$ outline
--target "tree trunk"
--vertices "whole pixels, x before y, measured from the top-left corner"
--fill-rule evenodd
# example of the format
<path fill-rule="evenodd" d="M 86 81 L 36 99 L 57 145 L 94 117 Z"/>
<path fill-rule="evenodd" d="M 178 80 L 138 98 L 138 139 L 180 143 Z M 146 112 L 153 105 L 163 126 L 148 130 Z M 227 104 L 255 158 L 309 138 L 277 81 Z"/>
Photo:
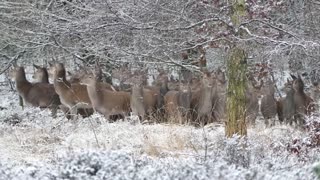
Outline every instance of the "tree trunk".
<path fill-rule="evenodd" d="M 225 133 L 227 137 L 231 137 L 235 134 L 242 136 L 247 136 L 246 119 L 246 102 L 245 98 L 246 84 L 247 56 L 245 51 L 239 47 L 240 45 L 230 48 L 230 50 L 227 65 L 227 75 L 228 79 L 227 96 L 227 119 L 225 127 Z M 231 20 L 234 26 L 235 32 L 237 36 L 241 36 L 241 30 L 238 28 L 242 21 L 242 17 L 246 15 L 245 0 L 233 0 L 232 3 Z"/>
<path fill-rule="evenodd" d="M 228 87 L 227 90 L 227 119 L 225 128 L 225 132 L 227 137 L 231 137 L 236 134 L 243 136 L 247 135 L 246 120 L 246 102 L 245 98 L 246 84 L 246 73 L 247 65 L 246 60 L 247 56 L 244 50 L 235 46 L 230 52 L 227 64 Z"/>

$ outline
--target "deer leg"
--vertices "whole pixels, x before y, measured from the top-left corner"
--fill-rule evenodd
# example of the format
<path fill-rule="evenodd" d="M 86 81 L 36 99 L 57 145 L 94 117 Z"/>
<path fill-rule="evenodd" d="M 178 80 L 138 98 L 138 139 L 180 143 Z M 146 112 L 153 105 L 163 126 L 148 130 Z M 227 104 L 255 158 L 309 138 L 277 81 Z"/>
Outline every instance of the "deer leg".
<path fill-rule="evenodd" d="M 72 116 L 72 120 L 77 120 L 77 115 L 78 109 L 76 105 L 72 107 L 70 107 L 70 115 Z"/>
<path fill-rule="evenodd" d="M 269 126 L 269 119 L 267 118 L 265 118 L 265 125 L 267 129 Z"/>
<path fill-rule="evenodd" d="M 53 105 L 51 109 L 51 114 L 53 118 L 56 118 L 57 117 L 57 113 L 58 105 Z"/>
<path fill-rule="evenodd" d="M 63 112 L 67 119 L 71 119 L 71 117 L 70 113 L 69 108 L 63 105 L 59 105 L 59 107 Z"/>

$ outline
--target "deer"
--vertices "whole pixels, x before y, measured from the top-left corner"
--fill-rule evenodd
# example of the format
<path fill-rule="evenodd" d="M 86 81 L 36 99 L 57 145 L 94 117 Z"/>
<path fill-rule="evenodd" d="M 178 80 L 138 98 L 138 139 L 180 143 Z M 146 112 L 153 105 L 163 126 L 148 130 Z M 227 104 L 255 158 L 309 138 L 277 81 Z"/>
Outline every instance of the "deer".
<path fill-rule="evenodd" d="M 135 76 L 139 75 L 138 76 L 138 77 L 132 80 L 133 84 L 131 88 L 131 106 L 132 112 L 140 117 L 140 120 L 144 121 L 145 117 L 149 117 L 149 118 L 157 116 L 161 118 L 163 115 L 164 96 L 168 90 L 167 85 L 167 77 L 165 74 L 161 74 L 158 76 L 156 81 L 153 86 L 147 86 L 146 83 L 146 79 L 145 74 L 143 74 L 135 72 Z"/>
<path fill-rule="evenodd" d="M 320 93 L 320 87 L 318 83 L 319 82 L 312 82 L 312 84 L 310 96 L 314 101 L 314 106 L 315 110 L 319 111 L 319 107 Z"/>
<path fill-rule="evenodd" d="M 109 120 L 111 115 L 115 115 L 122 114 L 123 116 L 127 115 L 130 111 L 130 93 L 122 91 L 112 91 L 101 87 L 97 80 L 95 76 L 95 74 L 87 74 L 82 80 L 81 78 L 81 83 L 86 86 L 87 91 L 91 102 L 94 109 L 102 114 Z"/>
<path fill-rule="evenodd" d="M 165 109 L 167 117 L 168 120 L 173 123 L 182 124 L 186 124 L 187 122 L 190 108 L 192 95 L 191 92 L 191 88 L 189 84 L 190 83 L 180 83 L 179 90 L 179 91 L 172 90 L 166 93 L 164 97 Z"/>
<path fill-rule="evenodd" d="M 226 117 L 226 81 L 225 74 L 219 67 L 213 76 L 214 82 L 214 86 L 212 90 L 213 95 L 212 100 L 212 109 L 213 107 L 212 115 L 215 121 L 220 121 L 225 119 Z"/>
<path fill-rule="evenodd" d="M 144 88 L 143 88 L 142 84 L 138 83 L 135 84 L 134 83 L 131 89 L 131 98 L 130 103 L 131 109 L 133 114 L 139 116 L 140 121 L 144 122 L 144 121 L 146 114 L 147 109 L 144 96 L 144 91 L 143 93 Z"/>
<path fill-rule="evenodd" d="M 158 76 L 153 86 L 146 86 L 146 90 L 147 89 L 151 90 L 154 94 L 154 96 L 157 100 L 156 110 L 157 109 L 156 115 L 163 120 L 165 115 L 164 102 L 164 97 L 169 90 L 168 83 L 169 83 L 167 74 L 163 72 L 161 72 Z M 155 95 L 156 93 L 157 95 L 157 96 Z"/>
<path fill-rule="evenodd" d="M 288 78 L 283 89 L 286 95 L 284 98 L 282 98 L 278 101 L 277 108 L 278 115 L 280 123 L 284 122 L 291 125 L 294 121 L 294 117 L 296 113 L 296 107 L 294 103 L 294 91 L 292 83 Z"/>
<path fill-rule="evenodd" d="M 35 74 L 32 76 L 35 81 L 41 83 L 45 83 L 49 84 L 49 75 L 47 69 L 45 67 L 41 67 L 37 65 L 33 64 L 33 67 L 37 70 L 33 73 Z"/>
<path fill-rule="evenodd" d="M 192 111 L 193 116 L 193 120 L 196 126 L 197 125 L 204 126 L 212 121 L 212 116 L 213 102 L 212 104 L 213 95 L 212 91 L 213 85 L 213 81 L 209 72 L 205 72 L 202 76 L 201 86 L 200 89 L 198 89 L 192 92 L 191 107 L 194 111 L 193 113 Z"/>
<path fill-rule="evenodd" d="M 36 72 L 35 70 L 33 77 L 36 81 L 37 82 L 49 84 L 49 74 L 47 70 L 47 68 L 38 66 L 34 64 L 32 65 L 36 68 Z M 78 112 L 82 117 L 86 117 L 90 116 L 93 112 L 88 109 L 78 109 Z M 64 113 L 67 118 L 67 119 L 71 119 L 71 114 L 70 116 L 69 108 L 64 105 L 60 104 L 59 107 Z M 51 63 L 50 65 L 51 69 L 53 65 Z"/>
<path fill-rule="evenodd" d="M 248 124 L 255 125 L 255 121 L 258 115 L 259 109 L 259 97 L 261 92 L 261 88 L 263 84 L 262 79 L 258 84 L 258 80 L 257 82 L 252 75 L 253 74 L 249 74 L 248 81 L 249 79 L 247 86 L 245 94 L 246 104 L 246 117 Z"/>
<path fill-rule="evenodd" d="M 54 88 L 56 92 L 59 96 L 62 104 L 69 108 L 70 112 L 73 116 L 73 120 L 77 119 L 76 115 L 78 111 L 78 109 L 87 109 L 85 110 L 91 111 L 92 107 L 90 99 L 87 90 L 86 86 L 76 83 L 71 83 L 66 80 L 66 71 L 64 65 L 61 63 L 55 63 L 52 68 L 51 66 L 51 71 L 53 71 L 54 77 Z"/>
<path fill-rule="evenodd" d="M 262 90 L 261 107 L 261 112 L 265 120 L 265 123 L 266 127 L 273 126 L 275 125 L 275 118 L 277 115 L 277 101 L 274 96 L 275 91 L 275 87 L 273 81 L 272 83 L 270 79 L 267 79 L 266 83 L 262 86 Z M 270 124 L 269 120 L 273 118 L 273 120 Z"/>
<path fill-rule="evenodd" d="M 304 89 L 304 83 L 300 75 L 297 77 L 291 74 L 291 76 L 293 79 L 292 86 L 294 90 L 294 103 L 296 110 L 295 120 L 297 124 L 301 126 L 305 124 L 304 115 L 310 115 L 311 113 L 314 109 L 313 102 L 312 98 L 305 94 Z"/>
<path fill-rule="evenodd" d="M 9 72 L 11 78 L 13 78 L 16 83 L 16 87 L 19 94 L 23 99 L 23 101 L 35 107 L 46 108 L 50 108 L 52 113 L 52 115 L 55 119 L 57 111 L 58 107 L 61 103 L 58 94 L 57 95 L 54 88 L 51 84 L 39 82 L 40 83 L 30 83 L 26 78 L 24 67 L 20 67 L 15 62 L 12 69 Z"/>

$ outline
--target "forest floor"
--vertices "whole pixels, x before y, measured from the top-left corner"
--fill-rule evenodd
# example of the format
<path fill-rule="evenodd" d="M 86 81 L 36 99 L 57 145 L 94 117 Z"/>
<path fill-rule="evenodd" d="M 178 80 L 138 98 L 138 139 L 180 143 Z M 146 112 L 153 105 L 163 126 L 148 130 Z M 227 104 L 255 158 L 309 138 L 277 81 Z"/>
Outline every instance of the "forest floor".
<path fill-rule="evenodd" d="M 67 120 L 60 111 L 57 118 L 52 118 L 49 110 L 41 110 L 37 108 L 27 107 L 23 109 L 19 106 L 17 94 L 2 87 L 0 91 L 1 100 L 0 105 L 4 109 L 0 111 L 0 179 L 129 179 L 263 179 L 316 179 L 313 169 L 320 160 L 320 148 L 306 149 L 298 153 L 288 150 L 289 145 L 297 138 L 302 139 L 307 138 L 307 133 L 284 125 L 277 125 L 271 128 L 265 128 L 261 118 L 257 122 L 257 126 L 248 128 L 248 136 L 246 145 L 240 144 L 237 137 L 229 139 L 224 138 L 224 124 L 212 124 L 203 128 L 197 128 L 189 126 L 166 124 L 141 124 L 131 118 L 113 123 L 108 123 L 99 113 L 87 118 L 81 118 L 76 121 Z"/>

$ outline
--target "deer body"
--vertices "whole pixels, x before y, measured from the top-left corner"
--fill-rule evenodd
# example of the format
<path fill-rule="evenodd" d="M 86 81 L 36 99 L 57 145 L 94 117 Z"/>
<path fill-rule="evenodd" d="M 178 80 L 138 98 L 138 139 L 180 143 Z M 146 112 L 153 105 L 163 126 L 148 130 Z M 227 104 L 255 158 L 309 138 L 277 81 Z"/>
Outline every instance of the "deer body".
<path fill-rule="evenodd" d="M 213 90 L 212 88 L 213 97 L 212 101 L 213 111 L 213 116 L 215 120 L 216 121 L 221 121 L 225 119 L 226 119 L 226 98 L 227 100 L 226 93 L 226 82 L 225 73 L 220 70 L 222 69 L 219 68 L 216 73 L 215 83 Z"/>
<path fill-rule="evenodd" d="M 87 87 L 87 91 L 88 93 L 94 109 L 103 114 L 106 118 L 110 118 L 111 115 L 116 115 L 120 114 L 123 115 L 127 115 L 130 111 L 130 93 L 119 91 L 119 92 L 107 90 L 108 89 L 103 89 L 95 79 L 91 77 L 88 77 L 82 80 L 81 80 Z"/>
<path fill-rule="evenodd" d="M 205 73 L 202 80 L 200 89 L 195 90 L 192 94 L 191 107 L 196 112 L 193 112 L 193 119 L 197 121 L 199 121 L 195 123 L 199 125 L 204 125 L 210 123 L 212 119 L 213 101 L 212 103 L 213 97 L 213 92 L 212 90 L 213 86 L 213 82 L 210 75 L 206 74 Z"/>
<path fill-rule="evenodd" d="M 261 112 L 265 120 L 265 124 L 267 128 L 269 125 L 274 126 L 275 124 L 275 119 L 273 119 L 273 121 L 270 125 L 269 121 L 271 118 L 275 118 L 275 117 L 277 114 L 277 102 L 274 96 L 275 90 L 275 88 L 270 80 L 269 80 L 265 87 L 263 87 L 263 90 L 264 94 L 261 100 Z"/>
<path fill-rule="evenodd" d="M 310 114 L 313 109 L 313 101 L 310 97 L 305 94 L 304 89 L 304 84 L 299 74 L 298 78 L 296 78 L 296 77 L 292 75 L 293 79 L 293 84 L 292 86 L 294 90 L 294 94 L 293 98 L 296 112 L 295 119 L 296 123 L 299 124 L 300 124 L 300 126 L 304 125 L 305 121 L 303 116 L 306 115 L 310 115 Z"/>
<path fill-rule="evenodd" d="M 132 89 L 131 100 L 131 104 L 130 102 L 131 109 L 134 114 L 139 116 L 140 120 L 144 121 L 144 120 L 146 113 L 146 106 L 144 101 L 144 97 L 143 88 L 141 85 L 133 85 Z"/>
<path fill-rule="evenodd" d="M 43 108 L 51 108 L 52 110 L 52 114 L 55 118 L 58 106 L 61 104 L 59 98 L 54 89 L 53 85 L 52 85 L 45 83 L 36 83 L 32 84 L 27 80 L 25 75 L 25 71 L 23 67 L 16 67 L 9 73 L 14 77 L 16 84 L 17 90 L 20 96 L 22 97 L 24 102 L 33 106 Z"/>
<path fill-rule="evenodd" d="M 55 90 L 59 96 L 62 104 L 69 108 L 72 115 L 73 115 L 77 115 L 78 109 L 87 109 L 90 111 L 91 107 L 92 108 L 90 99 L 87 92 L 86 86 L 79 84 L 73 84 L 69 83 L 66 79 L 66 72 L 63 64 L 59 63 L 60 64 L 55 64 L 54 82 L 54 86 Z M 76 117 L 74 116 L 74 120 Z"/>
<path fill-rule="evenodd" d="M 167 92 L 165 96 L 164 95 L 165 110 L 168 118 L 171 122 L 176 123 L 182 124 L 187 123 L 188 115 L 190 108 L 191 100 L 192 96 L 191 93 L 191 89 L 188 85 L 186 86 L 182 86 L 181 84 L 179 91 L 171 91 Z"/>
<path fill-rule="evenodd" d="M 292 125 L 292 124 L 294 120 L 294 116 L 296 112 L 296 110 L 294 102 L 294 90 L 292 86 L 292 84 L 287 84 L 286 83 L 285 88 L 286 97 L 280 100 L 279 102 L 281 110 L 280 112 L 282 112 L 280 116 L 279 114 L 279 119 L 282 119 L 283 117 L 283 122 L 284 120 L 286 124 L 288 124 Z"/>

